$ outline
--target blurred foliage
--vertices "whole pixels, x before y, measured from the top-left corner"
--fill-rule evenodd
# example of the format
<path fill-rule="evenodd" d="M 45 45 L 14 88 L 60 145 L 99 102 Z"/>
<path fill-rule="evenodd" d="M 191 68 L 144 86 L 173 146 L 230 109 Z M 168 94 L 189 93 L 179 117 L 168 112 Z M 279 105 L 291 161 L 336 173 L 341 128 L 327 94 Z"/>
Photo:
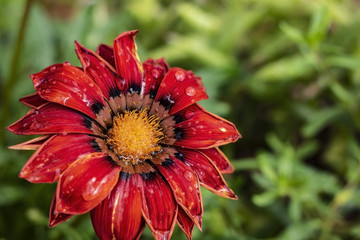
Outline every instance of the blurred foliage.
<path fill-rule="evenodd" d="M 16 100 L 34 91 L 29 75 L 51 64 L 68 61 L 78 65 L 72 41 L 77 40 L 93 50 L 100 43 L 110 44 L 117 35 L 125 30 L 140 29 L 137 39 L 140 57 L 144 60 L 148 57 L 165 57 L 170 65 L 192 70 L 202 77 L 211 99 L 201 102 L 209 110 L 234 122 L 244 137 L 236 143 L 222 148 L 233 162 L 237 172 L 225 178 L 239 197 L 238 202 L 220 198 L 203 189 L 204 211 L 203 233 L 194 230 L 194 239 L 234 239 L 247 240 L 264 239 L 319 240 L 360 239 L 360 64 L 360 2 L 355 0 L 288 0 L 284 1 L 264 0 L 203 0 L 189 1 L 151 0 L 96 1 L 86 0 L 0 0 L 0 84 L 1 88 L 0 159 L 0 239 L 96 239 L 88 215 L 78 216 L 51 229 L 47 228 L 48 210 L 55 184 L 31 184 L 16 177 L 32 152 L 9 151 L 6 147 L 30 138 L 7 133 L 4 128 L 25 114 L 28 109 Z M 177 226 L 172 238 L 186 239 Z M 153 239 L 147 228 L 141 239 Z"/>

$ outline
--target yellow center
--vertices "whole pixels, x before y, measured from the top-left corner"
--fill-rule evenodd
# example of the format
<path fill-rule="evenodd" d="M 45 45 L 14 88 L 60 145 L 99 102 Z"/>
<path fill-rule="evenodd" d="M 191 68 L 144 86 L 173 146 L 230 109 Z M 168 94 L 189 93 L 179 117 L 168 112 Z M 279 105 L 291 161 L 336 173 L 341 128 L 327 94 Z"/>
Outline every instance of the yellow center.
<path fill-rule="evenodd" d="M 161 147 L 157 143 L 164 137 L 160 127 L 158 119 L 154 116 L 148 116 L 147 111 L 144 109 L 140 111 L 126 111 L 122 114 L 118 115 L 113 118 L 113 127 L 108 132 L 107 143 L 117 155 L 119 155 L 125 164 L 130 164 L 134 165 L 136 164 L 152 158 L 152 153 L 160 151 Z"/>

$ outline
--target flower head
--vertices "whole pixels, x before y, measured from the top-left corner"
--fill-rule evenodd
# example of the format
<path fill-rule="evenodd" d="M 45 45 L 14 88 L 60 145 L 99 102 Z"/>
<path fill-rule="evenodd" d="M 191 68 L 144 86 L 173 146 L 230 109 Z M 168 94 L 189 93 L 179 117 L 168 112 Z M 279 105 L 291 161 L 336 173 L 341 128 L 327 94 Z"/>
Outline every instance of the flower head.
<path fill-rule="evenodd" d="M 44 135 L 32 140 L 10 147 L 14 149 L 31 149 L 36 150 L 18 176 L 34 183 L 47 183 L 58 182 L 50 209 L 49 226 L 54 226 L 76 215 L 85 213 L 90 211 L 92 223 L 96 233 L 100 239 L 138 239 L 147 223 L 155 239 L 170 239 L 176 222 L 190 240 L 194 225 L 200 228 L 203 212 L 200 185 L 220 196 L 235 199 L 236 195 L 226 184 L 221 174 L 233 172 L 233 168 L 217 146 L 236 141 L 240 135 L 233 124 L 215 115 L 206 112 L 197 102 L 207 97 L 201 78 L 180 68 L 170 68 L 164 59 L 149 59 L 141 63 L 137 54 L 134 38 L 137 31 L 131 31 L 120 34 L 114 41 L 114 46 L 100 45 L 96 53 L 75 42 L 77 54 L 83 67 L 76 67 L 67 62 L 50 66 L 38 73 L 31 75 L 36 92 L 19 100 L 33 109 L 7 129 L 11 132 L 24 135 Z"/>

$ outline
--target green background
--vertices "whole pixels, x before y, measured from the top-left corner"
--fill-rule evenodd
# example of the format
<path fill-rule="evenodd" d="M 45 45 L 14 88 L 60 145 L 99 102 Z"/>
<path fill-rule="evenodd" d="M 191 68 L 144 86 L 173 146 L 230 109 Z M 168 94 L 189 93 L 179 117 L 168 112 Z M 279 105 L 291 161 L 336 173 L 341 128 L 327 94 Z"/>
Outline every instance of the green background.
<path fill-rule="evenodd" d="M 16 177 L 32 151 L 11 151 L 6 148 L 30 138 L 9 133 L 4 128 L 24 115 L 29 109 L 18 102 L 19 97 L 35 92 L 29 75 L 35 73 L 52 64 L 67 61 L 79 65 L 74 49 L 74 39 L 94 50 L 99 43 L 112 44 L 112 40 L 123 31 L 138 29 L 137 43 L 140 59 L 165 57 L 172 67 L 176 66 L 191 70 L 202 77 L 210 99 L 200 103 L 208 110 L 234 122 L 243 136 L 239 141 L 222 148 L 236 168 L 236 173 L 224 177 L 239 197 L 237 201 L 223 199 L 203 189 L 204 212 L 203 233 L 194 229 L 194 239 L 238 239 L 242 240 L 269 239 L 301 240 L 306 239 L 334 240 L 339 239 L 360 239 L 360 110 L 360 2 L 355 0 L 209 0 L 183 1 L 157 0 L 124 0 L 120 1 L 70 0 L 0 0 L 0 84 L 1 89 L 0 118 L 0 239 L 96 239 L 88 214 L 76 217 L 51 229 L 47 228 L 48 210 L 56 184 L 32 184 Z M 176 227 L 172 239 L 185 239 L 184 234 Z M 146 229 L 141 239 L 153 239 L 150 231 Z"/>

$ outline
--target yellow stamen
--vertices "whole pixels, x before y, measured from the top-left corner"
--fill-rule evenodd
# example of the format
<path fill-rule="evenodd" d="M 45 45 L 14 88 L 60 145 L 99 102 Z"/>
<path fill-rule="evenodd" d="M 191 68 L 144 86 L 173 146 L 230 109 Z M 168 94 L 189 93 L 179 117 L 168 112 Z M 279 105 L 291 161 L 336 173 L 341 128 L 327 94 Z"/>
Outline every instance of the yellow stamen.
<path fill-rule="evenodd" d="M 136 164 L 152 158 L 152 153 L 160 151 L 161 147 L 157 144 L 164 136 L 160 128 L 160 125 L 157 117 L 153 116 L 148 116 L 146 109 L 139 111 L 126 111 L 122 114 L 118 115 L 113 118 L 113 127 L 108 132 L 107 143 L 117 155 L 121 157 L 125 164 L 130 164 L 134 165 Z"/>

